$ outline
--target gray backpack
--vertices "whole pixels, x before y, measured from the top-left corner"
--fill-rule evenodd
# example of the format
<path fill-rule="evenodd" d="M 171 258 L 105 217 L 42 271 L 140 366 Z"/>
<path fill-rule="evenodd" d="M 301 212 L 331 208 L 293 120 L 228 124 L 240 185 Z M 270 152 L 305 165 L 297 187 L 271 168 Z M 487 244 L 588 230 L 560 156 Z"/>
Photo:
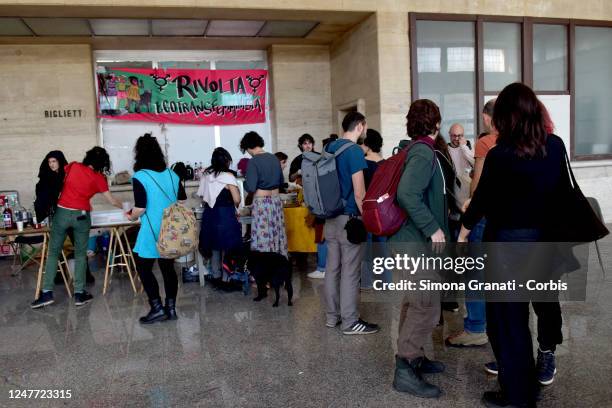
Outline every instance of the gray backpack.
<path fill-rule="evenodd" d="M 336 158 L 355 143 L 350 142 L 346 142 L 334 153 L 330 153 L 324 150 L 321 154 L 312 152 L 304 152 L 301 169 L 302 177 L 304 201 L 313 215 L 322 218 L 332 218 L 343 213 L 346 202 L 342 199 L 339 178 L 336 166 Z"/>

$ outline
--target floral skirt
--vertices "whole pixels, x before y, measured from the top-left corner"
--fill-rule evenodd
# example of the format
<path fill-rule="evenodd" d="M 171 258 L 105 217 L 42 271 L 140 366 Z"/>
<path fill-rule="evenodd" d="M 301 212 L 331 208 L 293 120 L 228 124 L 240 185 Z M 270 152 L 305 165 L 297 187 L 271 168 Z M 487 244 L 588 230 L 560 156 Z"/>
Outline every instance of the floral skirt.
<path fill-rule="evenodd" d="M 276 196 L 270 197 L 256 197 L 253 201 L 252 214 L 251 247 L 251 251 L 279 253 L 286 257 L 288 252 L 283 207 L 280 197 Z"/>

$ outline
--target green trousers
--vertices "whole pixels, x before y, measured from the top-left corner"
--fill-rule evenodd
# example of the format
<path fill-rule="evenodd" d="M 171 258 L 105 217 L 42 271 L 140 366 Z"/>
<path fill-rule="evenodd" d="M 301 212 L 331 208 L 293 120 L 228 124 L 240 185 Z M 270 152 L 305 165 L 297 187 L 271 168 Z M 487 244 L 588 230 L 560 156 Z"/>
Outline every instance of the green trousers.
<path fill-rule="evenodd" d="M 74 256 L 75 260 L 74 281 L 74 292 L 80 292 L 84 291 L 87 260 L 87 246 L 91 224 L 91 220 L 89 212 L 78 210 L 70 210 L 58 207 L 52 219 L 51 228 L 51 235 L 46 263 L 43 286 L 43 290 L 48 291 L 52 291 L 54 287 L 54 279 L 56 275 L 58 266 L 58 259 L 62 251 L 63 245 L 66 238 L 68 229 L 73 227 L 74 233 Z"/>

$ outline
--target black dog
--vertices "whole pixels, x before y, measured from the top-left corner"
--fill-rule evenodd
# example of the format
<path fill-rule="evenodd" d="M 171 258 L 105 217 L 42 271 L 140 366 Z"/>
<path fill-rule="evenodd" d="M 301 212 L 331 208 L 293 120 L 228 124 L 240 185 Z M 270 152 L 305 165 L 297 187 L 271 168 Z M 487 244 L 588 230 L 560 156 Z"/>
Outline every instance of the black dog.
<path fill-rule="evenodd" d="M 292 270 L 291 264 L 285 256 L 274 253 L 270 253 L 252 252 L 249 257 L 249 268 L 256 280 L 258 291 L 258 295 L 252 300 L 259 301 L 267 297 L 267 289 L 266 284 L 269 283 L 274 288 L 276 297 L 273 307 L 278 307 L 280 294 L 280 286 L 284 284 L 288 297 L 288 306 L 292 306 L 293 289 L 291 280 Z"/>

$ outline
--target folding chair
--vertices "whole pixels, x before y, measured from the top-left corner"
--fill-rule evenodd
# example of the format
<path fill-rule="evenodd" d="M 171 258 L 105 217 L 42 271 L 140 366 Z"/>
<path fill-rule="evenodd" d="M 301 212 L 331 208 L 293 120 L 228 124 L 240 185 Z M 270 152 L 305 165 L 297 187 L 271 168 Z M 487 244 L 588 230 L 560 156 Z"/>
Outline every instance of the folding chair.
<path fill-rule="evenodd" d="M 42 254 L 42 244 L 39 248 L 34 246 L 43 243 L 44 239 L 44 235 L 31 235 L 29 236 L 17 236 L 11 244 L 15 254 L 13 264 L 14 266 L 18 257 L 19 259 L 20 265 L 19 269 L 15 270 L 10 274 L 13 276 L 17 276 L 31 261 L 39 265 L 40 265 L 40 261 L 36 258 Z M 24 251 L 25 248 L 29 248 L 29 251 Z"/>

